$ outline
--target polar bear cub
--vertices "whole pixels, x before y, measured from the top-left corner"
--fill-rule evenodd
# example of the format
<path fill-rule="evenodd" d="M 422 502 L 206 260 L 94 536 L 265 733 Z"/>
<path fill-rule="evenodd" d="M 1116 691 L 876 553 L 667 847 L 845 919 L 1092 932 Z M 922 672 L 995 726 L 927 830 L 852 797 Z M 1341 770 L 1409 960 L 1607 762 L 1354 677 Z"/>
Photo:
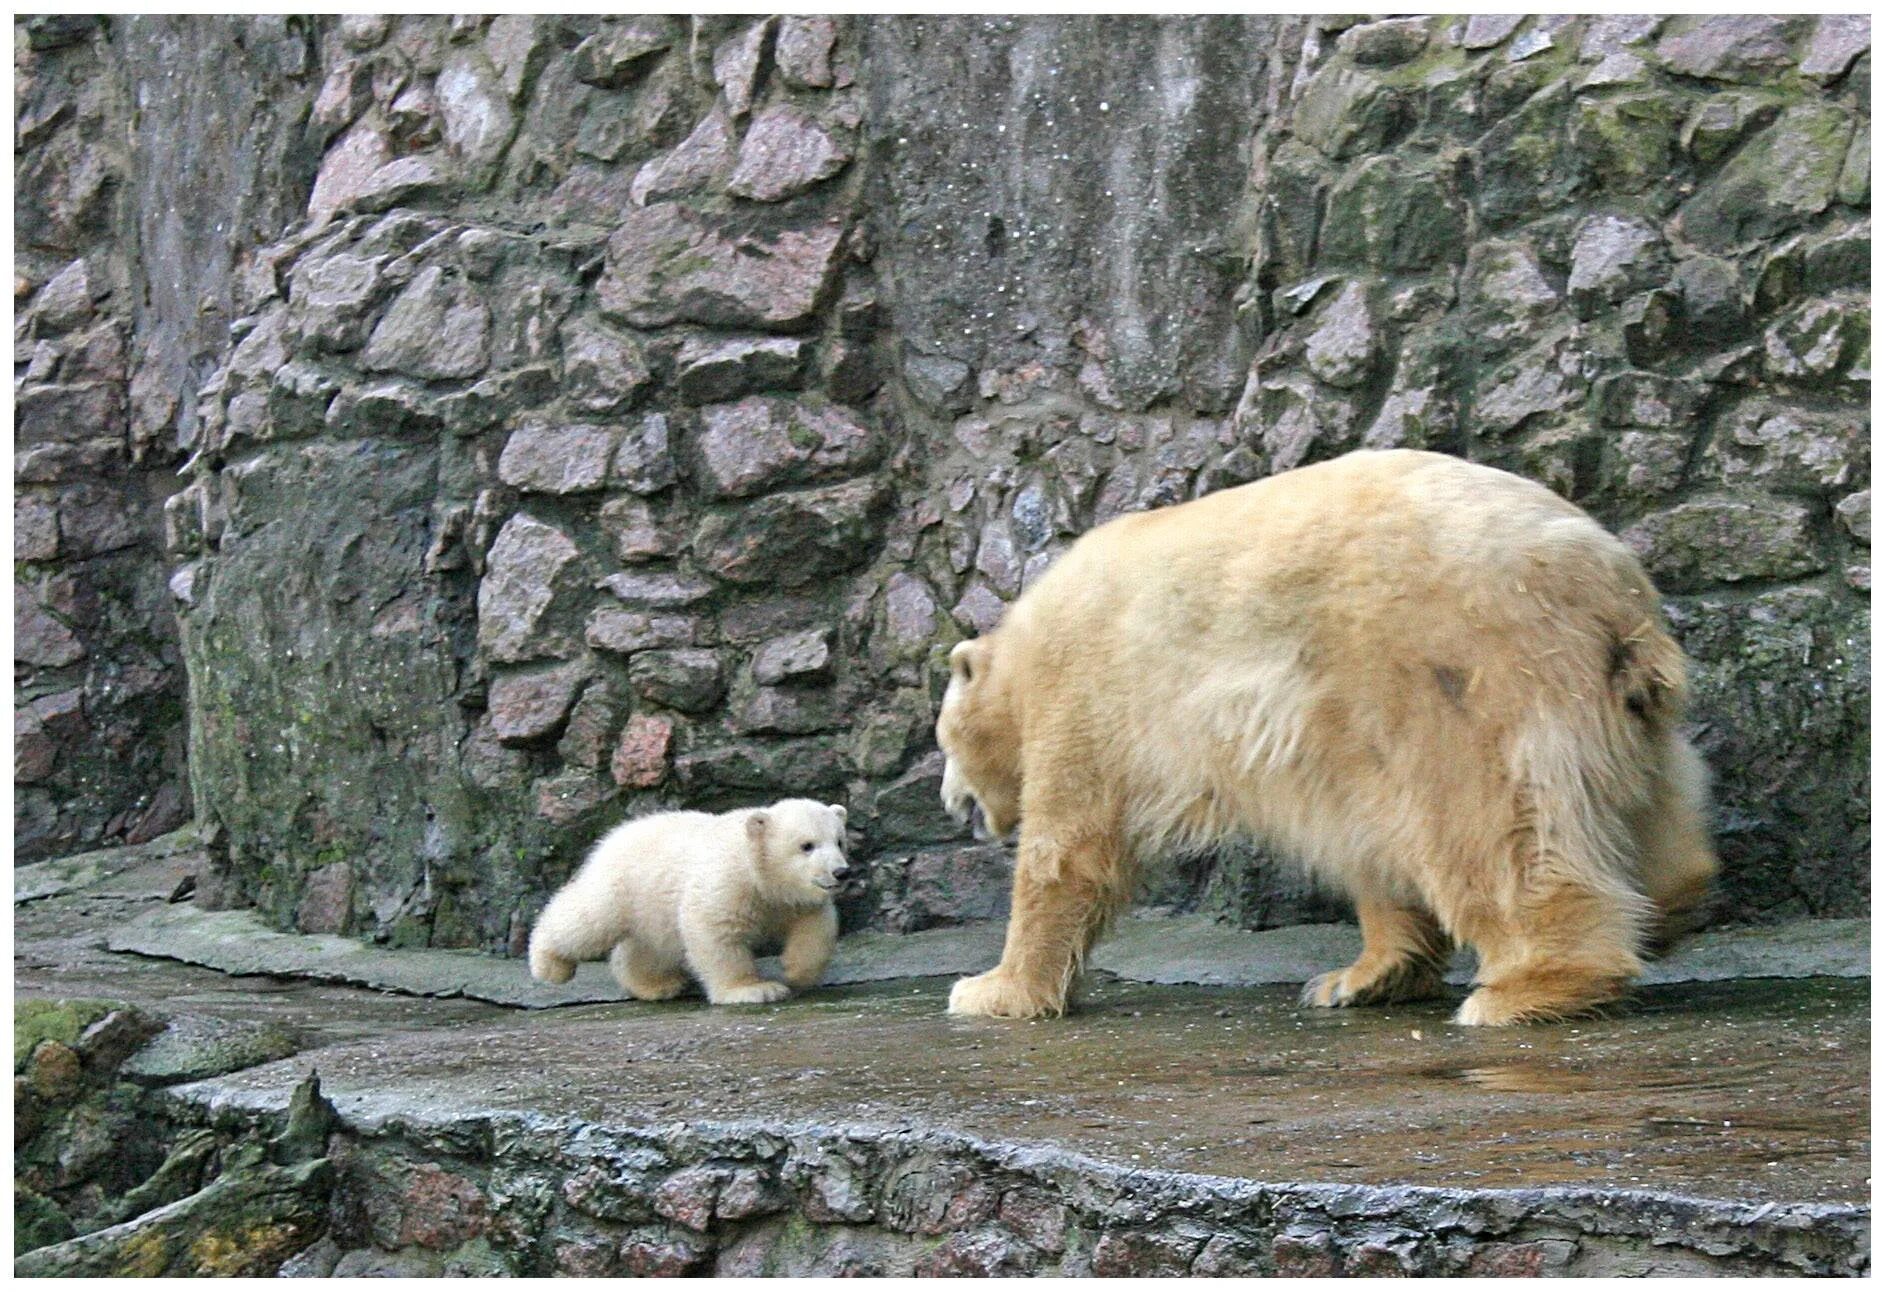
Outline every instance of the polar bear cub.
<path fill-rule="evenodd" d="M 764 808 L 713 814 L 690 811 L 659 813 L 624 822 L 600 839 L 576 875 L 547 903 L 532 932 L 528 957 L 533 978 L 552 983 L 568 982 L 577 963 L 606 956 L 619 985 L 640 1000 L 665 1000 L 680 994 L 692 975 L 713 1004 L 771 1003 L 816 982 L 831 958 L 839 929 L 832 895 L 845 871 L 845 807 L 791 798 Z M 760 978 L 755 968 L 754 945 L 781 939 L 785 984 Z"/>

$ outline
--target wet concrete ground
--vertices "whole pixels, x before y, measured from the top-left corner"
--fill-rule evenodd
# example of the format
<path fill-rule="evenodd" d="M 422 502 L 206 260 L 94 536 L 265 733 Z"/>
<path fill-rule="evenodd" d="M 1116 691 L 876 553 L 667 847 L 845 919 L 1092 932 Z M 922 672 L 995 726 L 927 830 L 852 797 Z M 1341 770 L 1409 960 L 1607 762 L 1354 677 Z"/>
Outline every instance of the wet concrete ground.
<path fill-rule="evenodd" d="M 437 1120 L 513 1111 L 620 1126 L 688 1121 L 935 1129 L 1021 1145 L 1050 1145 L 1117 1165 L 1276 1182 L 1402 1184 L 1497 1189 L 1553 1184 L 1661 1191 L 1743 1202 L 1868 1202 L 1869 984 L 1860 978 L 1748 979 L 1652 986 L 1608 1018 L 1506 1031 L 1454 1027 L 1448 1003 L 1343 1012 L 1301 1011 L 1290 987 L 1204 987 L 1101 980 L 1073 1017 L 1025 1024 L 947 1018 L 945 976 L 826 988 L 778 1006 L 712 1009 L 697 1001 L 592 1004 L 528 1012 L 466 999 L 433 999 L 255 975 L 238 976 L 104 949 L 113 932 L 160 907 L 176 888 L 176 859 L 156 859 L 15 907 L 15 993 L 27 996 L 104 996 L 235 1025 L 266 1021 L 291 1029 L 302 1048 L 295 1056 L 180 1089 L 186 1099 L 278 1108 L 299 1076 L 316 1067 L 341 1114 L 360 1126 L 391 1116 Z"/>

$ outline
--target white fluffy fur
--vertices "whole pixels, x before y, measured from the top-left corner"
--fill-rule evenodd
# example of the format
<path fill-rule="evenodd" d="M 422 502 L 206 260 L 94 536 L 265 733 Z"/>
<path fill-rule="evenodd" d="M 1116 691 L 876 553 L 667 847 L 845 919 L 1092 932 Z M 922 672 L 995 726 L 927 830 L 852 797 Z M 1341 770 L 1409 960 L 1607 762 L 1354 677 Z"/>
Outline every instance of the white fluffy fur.
<path fill-rule="evenodd" d="M 1087 534 L 1017 601 L 994 633 L 956 646 L 938 725 L 945 803 L 960 816 L 975 805 L 998 836 L 1020 825 L 1013 911 L 1001 965 L 954 988 L 952 1011 L 1022 1017 L 1061 1012 L 1088 948 L 1129 896 L 1141 857 L 1251 834 L 1280 846 L 1357 900 L 1365 951 L 1356 964 L 1310 983 L 1310 1002 L 1330 1006 L 1432 994 L 1454 941 L 1479 950 L 1480 987 L 1458 1015 L 1467 1024 L 1556 1017 L 1613 999 L 1638 972 L 1643 947 L 1695 918 L 1717 867 L 1705 828 L 1706 771 L 1681 734 L 1685 660 L 1661 621 L 1656 593 L 1629 549 L 1569 503 L 1511 474 L 1436 454 L 1401 451 L 1354 454 L 1169 508 L 1118 519 Z"/>
<path fill-rule="evenodd" d="M 716 815 L 698 812 L 666 812 L 624 822 L 599 841 L 579 871 L 547 904 L 533 930 L 529 952 L 530 971 L 539 981 L 568 982 L 577 963 L 606 956 L 620 986 L 641 1000 L 674 998 L 693 976 L 713 1004 L 774 1002 L 816 982 L 830 959 L 838 933 L 832 893 L 847 868 L 844 851 L 845 808 L 790 798 L 763 809 L 743 809 Z M 759 977 L 752 949 L 774 939 L 783 941 L 784 984 Z"/>

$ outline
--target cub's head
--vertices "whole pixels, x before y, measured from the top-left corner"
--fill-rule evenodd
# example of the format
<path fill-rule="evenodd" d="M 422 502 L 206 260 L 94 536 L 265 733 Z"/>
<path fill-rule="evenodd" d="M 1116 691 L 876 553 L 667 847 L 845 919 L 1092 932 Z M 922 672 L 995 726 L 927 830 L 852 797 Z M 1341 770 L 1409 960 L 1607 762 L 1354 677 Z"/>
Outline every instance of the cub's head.
<path fill-rule="evenodd" d="M 746 827 L 765 874 L 785 892 L 805 900 L 823 900 L 835 891 L 847 869 L 845 850 L 846 809 L 838 805 L 827 805 L 805 799 L 786 799 L 748 816 Z"/>
<path fill-rule="evenodd" d="M 1019 824 L 1021 783 L 1019 728 L 1006 679 L 1001 674 L 993 637 L 960 642 L 950 655 L 951 674 L 937 723 L 937 741 L 946 759 L 941 793 L 945 809 L 958 821 L 972 825 L 977 839 L 987 841 L 1003 838 Z"/>

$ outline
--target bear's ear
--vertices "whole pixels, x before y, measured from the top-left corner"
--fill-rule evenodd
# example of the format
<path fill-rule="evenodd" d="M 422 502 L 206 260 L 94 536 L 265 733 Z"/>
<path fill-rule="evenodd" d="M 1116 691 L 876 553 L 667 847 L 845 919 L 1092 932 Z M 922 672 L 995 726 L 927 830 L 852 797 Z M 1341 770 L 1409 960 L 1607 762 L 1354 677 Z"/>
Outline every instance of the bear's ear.
<path fill-rule="evenodd" d="M 761 810 L 753 812 L 747 819 L 746 826 L 747 835 L 756 843 L 762 841 L 769 826 L 769 817 L 767 812 Z"/>
<path fill-rule="evenodd" d="M 834 812 L 840 821 L 843 822 L 847 820 L 847 809 L 842 805 L 832 804 L 829 809 Z"/>
<path fill-rule="evenodd" d="M 965 683 L 972 683 L 985 668 L 989 647 L 984 639 L 973 639 L 958 643 L 950 652 L 951 673 Z"/>

